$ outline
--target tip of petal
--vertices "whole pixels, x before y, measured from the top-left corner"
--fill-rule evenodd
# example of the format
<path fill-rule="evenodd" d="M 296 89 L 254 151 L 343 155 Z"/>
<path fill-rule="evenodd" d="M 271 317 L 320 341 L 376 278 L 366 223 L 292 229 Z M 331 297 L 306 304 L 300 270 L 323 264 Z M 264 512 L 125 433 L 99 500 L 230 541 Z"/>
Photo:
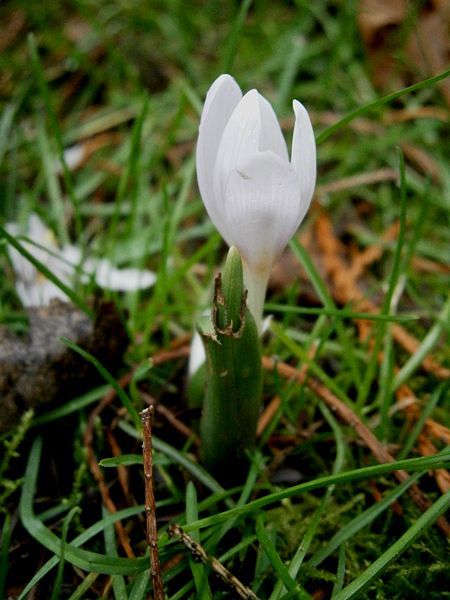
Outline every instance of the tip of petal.
<path fill-rule="evenodd" d="M 228 81 L 232 81 L 235 82 L 235 80 L 230 74 L 226 73 L 224 73 L 217 77 L 217 78 L 213 83 L 212 85 L 214 85 L 220 82 L 220 83 Z"/>
<path fill-rule="evenodd" d="M 307 117 L 309 121 L 309 115 L 307 110 L 303 104 L 299 101 L 295 99 L 294 99 L 292 104 L 293 108 L 296 118 L 302 118 Z"/>
<path fill-rule="evenodd" d="M 207 101 L 205 101 L 205 107 L 209 108 L 208 103 L 214 101 L 218 93 L 222 97 L 227 94 L 231 95 L 236 94 L 241 94 L 240 89 L 236 81 L 231 75 L 227 74 L 222 74 L 216 79 L 210 87 L 207 93 Z"/>
<path fill-rule="evenodd" d="M 250 90 L 244 94 L 243 99 L 244 101 L 244 98 L 248 100 L 246 101 L 251 101 L 253 102 L 258 100 L 259 101 L 260 94 L 256 89 L 252 89 Z"/>

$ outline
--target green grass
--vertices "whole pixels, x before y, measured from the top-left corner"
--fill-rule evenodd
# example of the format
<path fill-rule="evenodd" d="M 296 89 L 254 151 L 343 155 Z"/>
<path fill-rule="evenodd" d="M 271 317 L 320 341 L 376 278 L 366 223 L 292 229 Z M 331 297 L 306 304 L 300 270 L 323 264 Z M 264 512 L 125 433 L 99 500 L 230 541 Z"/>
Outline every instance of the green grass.
<path fill-rule="evenodd" d="M 0 592 L 25 598 L 32 589 L 45 598 L 104 598 L 142 600 L 152 594 L 143 521 L 144 495 L 138 412 L 145 406 L 143 394 L 155 398 L 195 431 L 196 415 L 186 409 L 186 358 L 150 364 L 148 359 L 191 333 L 195 319 L 207 304 L 213 275 L 227 250 L 206 214 L 195 183 L 194 149 L 203 98 L 212 81 L 225 70 L 233 74 L 244 91 L 255 87 L 273 103 L 290 140 L 293 123 L 291 100 L 298 97 L 311 112 L 318 145 L 318 185 L 387 168 L 397 169 L 400 178 L 320 194 L 300 231 L 312 232 L 319 211 L 325 211 L 348 255 L 380 243 L 383 253 L 360 278 L 361 290 L 378 308 L 376 315 L 337 300 L 318 253 L 296 236 L 289 248 L 296 264 L 286 274 L 288 283 L 270 288 L 266 311 L 275 314 L 270 335 L 263 340 L 263 354 L 301 366 L 357 413 L 412 476 L 398 484 L 389 465 L 378 465 L 351 427 L 339 421 L 307 386 L 301 386 L 274 373 L 265 373 L 264 402 L 278 394 L 282 402 L 252 456 L 248 479 L 239 487 L 227 490 L 202 466 L 194 436 L 184 438 L 159 414 L 154 424 L 155 480 L 161 561 L 172 565 L 162 573 L 168 599 L 230 597 L 207 565 L 196 563 L 181 544 L 167 536 L 167 524 L 177 522 L 262 599 L 307 598 L 322 591 L 326 598 L 448 598 L 448 544 L 435 523 L 450 505 L 448 494 L 441 493 L 428 469 L 448 466 L 449 452 L 430 458 L 419 457 L 418 439 L 427 417 L 448 426 L 449 386 L 420 366 L 427 356 L 449 370 L 449 226 L 448 123 L 439 115 L 448 108 L 439 83 L 449 75 L 422 71 L 408 54 L 405 33 L 421 17 L 419 2 L 396 34 L 400 43 L 394 58 L 397 77 L 383 90 L 374 85 L 373 70 L 356 23 L 357 3 L 259 1 L 234 3 L 169 0 L 165 2 L 75 0 L 46 2 L 12 0 L 0 9 L 8 32 L 23 23 L 0 56 L 0 273 L 0 323 L 25 334 L 28 320 L 16 294 L 6 247 L 10 243 L 61 289 L 66 285 L 4 228 L 12 220 L 24 223 L 33 211 L 44 220 L 60 243 L 73 242 L 88 256 L 108 257 L 116 266 L 152 269 L 159 276 L 154 288 L 133 293 L 103 292 L 117 307 L 131 341 L 119 372 L 113 372 L 71 339 L 64 342 L 96 368 L 101 382 L 41 409 L 1 436 L 0 469 Z M 103 396 L 114 391 L 117 397 L 93 422 L 93 450 L 118 513 L 103 509 L 99 486 L 89 469 L 83 437 L 91 412 Z M 416 422 L 397 406 L 396 391 L 406 383 L 419 400 Z M 65 290 L 79 310 L 91 314 L 92 282 Z M 392 334 L 398 324 L 420 341 L 414 355 L 401 348 Z M 78 169 L 71 170 L 64 159 L 64 150 L 80 143 L 89 154 Z M 388 122 L 401 111 L 424 107 L 435 109 L 435 115 Z M 414 145 L 431 160 L 439 176 L 412 159 L 404 144 Z M 121 520 L 136 558 L 126 558 L 114 525 Z M 416 482 L 431 503 L 423 513 L 407 492 Z M 374 344 L 359 339 L 356 320 L 367 317 Z M 400 221 L 397 238 L 383 241 L 385 229 Z M 120 388 L 119 377 L 132 371 L 129 384 Z M 124 469 L 128 476 L 128 490 L 122 488 Z M 113 453 L 111 434 L 120 448 Z M 432 438 L 438 451 L 444 443 Z"/>

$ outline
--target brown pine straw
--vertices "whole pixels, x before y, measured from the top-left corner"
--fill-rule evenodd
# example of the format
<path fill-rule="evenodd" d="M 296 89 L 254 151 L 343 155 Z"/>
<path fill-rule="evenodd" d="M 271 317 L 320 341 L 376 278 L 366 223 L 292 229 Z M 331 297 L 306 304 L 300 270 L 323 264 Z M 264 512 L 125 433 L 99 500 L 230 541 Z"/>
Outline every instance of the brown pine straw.
<path fill-rule="evenodd" d="M 83 441 L 86 451 L 88 464 L 92 474 L 98 485 L 103 503 L 110 513 L 114 513 L 118 510 L 110 496 L 108 487 L 94 452 L 92 444 L 94 427 L 97 417 L 112 403 L 116 396 L 116 392 L 112 389 L 106 394 L 90 414 L 88 420 L 83 437 Z M 121 521 L 116 521 L 115 527 L 119 541 L 128 558 L 134 558 L 135 556 L 130 543 L 129 537 L 122 524 Z M 119 379 L 118 383 L 120 387 L 125 388 L 130 382 L 133 374 L 132 370 Z"/>
<path fill-rule="evenodd" d="M 93 447 L 94 426 L 96 420 L 106 408 L 112 404 L 116 397 L 116 390 L 110 389 L 91 412 L 89 416 L 83 437 L 83 443 L 86 450 L 86 456 L 88 465 L 93 476 L 98 485 L 103 504 L 110 513 L 116 513 L 117 509 L 110 495 L 108 486 L 105 480 L 102 470 L 98 464 L 98 460 L 94 452 Z M 183 345 L 179 345 L 178 340 L 174 340 L 174 347 L 159 352 L 152 357 L 152 364 L 157 365 L 172 360 L 188 356 L 190 351 L 190 346 L 185 344 L 186 339 L 183 339 Z M 134 559 L 135 555 L 131 547 L 129 537 L 122 524 L 121 521 L 116 521 L 115 528 L 119 542 L 127 557 Z M 134 371 L 132 370 L 118 380 L 118 384 L 121 388 L 125 388 L 131 381 Z M 123 491 L 126 491 L 126 484 L 123 478 L 121 483 Z"/>
<path fill-rule="evenodd" d="M 326 184 L 318 185 L 316 189 L 316 195 L 320 196 L 325 194 L 348 190 L 356 187 L 378 183 L 386 181 L 398 181 L 398 171 L 391 168 L 383 168 L 376 170 L 339 179 Z"/>
<path fill-rule="evenodd" d="M 358 284 L 358 280 L 372 261 L 380 259 L 384 250 L 383 244 L 394 239 L 398 236 L 399 222 L 395 223 L 388 228 L 381 237 L 381 243 L 372 245 L 361 252 L 354 255 L 350 264 L 344 259 L 345 248 L 335 234 L 329 216 L 322 212 L 319 216 L 315 225 L 318 244 L 321 251 L 321 256 L 326 273 L 331 280 L 333 297 L 344 304 L 355 301 L 359 309 L 369 312 L 376 312 L 378 307 L 365 298 Z M 395 340 L 412 354 L 417 351 L 420 342 L 400 325 L 392 323 L 391 331 Z M 419 402 L 407 385 L 403 385 L 395 392 L 398 400 L 409 398 L 414 401 L 404 408 L 411 419 L 416 420 L 419 415 Z M 422 368 L 439 378 L 445 380 L 450 377 L 450 369 L 443 366 L 431 356 L 426 356 L 422 362 Z M 440 424 L 429 418 L 425 421 L 425 430 L 439 431 L 439 435 L 433 435 L 448 444 L 450 440 L 450 431 Z M 360 339 L 364 341 L 371 334 L 373 324 L 368 321 L 357 321 Z M 442 474 L 435 475 L 436 481 L 440 488 L 442 484 Z M 380 352 L 378 356 L 378 361 L 382 361 L 384 353 Z"/>
<path fill-rule="evenodd" d="M 170 425 L 180 433 L 187 439 L 192 439 L 192 440 L 196 447 L 200 446 L 200 439 L 198 435 L 189 427 L 182 421 L 176 417 L 172 411 L 168 408 L 162 404 L 157 403 L 159 404 L 155 404 L 155 408 L 158 414 L 164 417 Z M 148 395 L 141 394 L 147 401 L 146 396 Z"/>
<path fill-rule="evenodd" d="M 260 437 L 266 428 L 274 417 L 281 404 L 281 400 L 280 396 L 276 395 L 272 399 L 263 411 L 260 416 L 258 422 L 256 436 Z"/>
<path fill-rule="evenodd" d="M 445 469 L 435 469 L 434 474 L 437 485 L 443 494 L 450 490 L 450 473 Z M 438 450 L 426 435 L 420 433 L 418 440 L 418 444 L 419 450 L 422 456 L 431 456 L 436 454 Z"/>
<path fill-rule="evenodd" d="M 278 409 L 281 403 L 281 399 L 277 394 L 262 412 L 258 421 L 256 437 L 260 437 L 266 428 L 272 420 Z M 318 344 L 314 343 L 308 351 L 308 358 L 312 360 L 317 352 Z M 305 363 L 300 367 L 300 372 L 302 376 L 306 376 L 309 368 L 309 363 Z"/>
<path fill-rule="evenodd" d="M 129 486 L 129 482 L 128 469 L 123 465 L 117 465 L 117 470 L 118 480 L 123 494 L 125 499 L 128 499 L 130 491 Z M 106 430 L 106 436 L 111 449 L 112 453 L 114 457 L 118 457 L 123 454 L 121 449 L 116 439 L 113 434 L 111 429 Z"/>
<path fill-rule="evenodd" d="M 323 267 L 331 283 L 333 296 L 337 301 L 343 304 L 353 303 L 355 310 L 371 313 L 378 313 L 378 307 L 364 296 L 356 281 L 355 276 L 359 276 L 362 271 L 361 266 L 355 267 L 354 271 L 342 257 L 344 250 L 342 243 L 335 236 L 329 216 L 322 212 L 318 217 L 315 224 L 316 234 L 314 238 L 320 248 Z M 397 323 L 391 325 L 392 335 L 395 341 L 411 354 L 415 354 L 421 343 L 403 327 Z M 423 369 L 441 379 L 450 379 L 450 369 L 443 366 L 431 356 L 426 356 L 421 364 Z M 365 339 L 372 329 L 371 322 L 360 320 L 356 322 L 359 329 L 361 338 Z M 389 237 L 396 231 L 392 228 L 389 232 Z"/>
<path fill-rule="evenodd" d="M 338 398 L 325 386 L 315 379 L 304 374 L 299 370 L 283 362 L 278 362 L 271 358 L 264 356 L 262 360 L 263 367 L 269 371 L 275 371 L 282 377 L 295 380 L 299 383 L 307 385 L 315 394 L 323 400 L 344 423 L 352 426 L 360 438 L 370 450 L 379 463 L 387 463 L 396 461 L 393 457 L 370 430 L 349 407 Z M 430 501 L 425 497 L 417 485 L 413 484 L 409 489 L 409 494 L 422 511 L 427 510 L 431 505 Z M 450 538 L 450 525 L 445 517 L 441 517 L 435 522 L 446 536 Z M 403 470 L 395 470 L 394 474 L 398 481 L 402 482 L 409 478 L 409 474 Z"/>
<path fill-rule="evenodd" d="M 450 430 L 440 423 L 429 417 L 424 422 L 423 429 L 419 437 L 418 450 L 422 456 L 427 456 L 437 452 L 437 450 L 430 438 L 438 440 L 446 445 L 450 445 Z M 409 387 L 403 383 L 396 392 L 396 396 L 399 401 L 410 400 L 405 407 L 405 411 L 411 423 L 416 422 L 420 415 L 420 402 Z M 442 469 L 438 469 L 433 472 L 438 487 L 444 492 L 450 489 L 450 475 L 447 470 Z"/>

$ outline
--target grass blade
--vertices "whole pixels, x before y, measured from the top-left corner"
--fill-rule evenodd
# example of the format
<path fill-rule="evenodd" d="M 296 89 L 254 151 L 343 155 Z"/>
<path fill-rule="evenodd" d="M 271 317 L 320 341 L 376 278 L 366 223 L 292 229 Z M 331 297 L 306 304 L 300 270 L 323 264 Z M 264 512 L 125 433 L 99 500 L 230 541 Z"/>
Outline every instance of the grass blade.
<path fill-rule="evenodd" d="M 10 515 L 6 512 L 3 524 L 1 536 L 1 542 L 0 546 L 1 550 L 0 557 L 0 598 L 4 598 L 4 593 L 6 585 L 6 577 L 8 570 L 8 566 L 9 550 L 10 546 L 12 529 L 11 524 L 11 520 Z"/>
<path fill-rule="evenodd" d="M 256 531 L 257 537 L 272 566 L 278 577 L 283 583 L 286 589 L 296 598 L 300 600 L 305 600 L 312 597 L 300 588 L 299 584 L 291 577 L 288 570 L 281 559 L 276 549 L 265 530 L 264 523 L 264 518 L 262 514 L 259 514 L 256 519 Z"/>
<path fill-rule="evenodd" d="M 369 112 L 403 96 L 417 91 L 424 88 L 435 84 L 444 79 L 450 75 L 450 69 L 439 74 L 426 79 L 415 84 L 392 93 L 360 107 L 349 113 L 334 124 L 323 131 L 316 137 L 317 144 L 320 144 L 337 131 L 358 117 L 368 113 Z"/>
<path fill-rule="evenodd" d="M 446 468 L 450 462 L 450 449 L 444 451 L 434 456 L 408 459 L 385 464 L 369 466 L 338 474 L 321 477 L 311 481 L 305 482 L 278 492 L 272 493 L 252 501 L 243 506 L 238 506 L 218 514 L 200 519 L 183 527 L 187 532 L 195 529 L 212 526 L 238 516 L 246 515 L 287 498 L 318 489 L 322 489 L 334 484 L 340 484 L 350 481 L 357 481 L 367 479 L 389 473 L 395 470 L 418 471 L 427 469 Z"/>
<path fill-rule="evenodd" d="M 189 556 L 189 564 L 192 574 L 196 590 L 196 597 L 199 600 L 212 600 L 211 592 L 208 580 L 207 571 L 205 565 L 200 562 L 195 562 L 192 556 Z M 197 496 L 196 489 L 192 481 L 189 481 L 186 490 L 186 522 L 188 523 L 198 520 L 198 515 Z M 191 536 L 196 542 L 200 542 L 200 537 L 198 531 L 191 531 Z"/>
<path fill-rule="evenodd" d="M 419 472 L 411 477 L 407 480 L 399 485 L 392 491 L 386 494 L 384 498 L 359 515 L 338 531 L 332 538 L 327 545 L 316 552 L 308 561 L 308 565 L 315 567 L 319 566 L 325 559 L 354 535 L 367 526 L 378 516 L 387 509 L 413 484 L 425 473 Z"/>
<path fill-rule="evenodd" d="M 27 464 L 19 507 L 19 511 L 22 524 L 29 534 L 45 547 L 59 557 L 61 556 L 61 540 L 35 516 L 32 505 L 35 492 L 42 447 L 42 439 L 37 437 L 32 446 Z M 120 574 L 135 574 L 147 568 L 148 564 L 145 558 L 132 559 L 111 557 L 94 552 L 83 550 L 67 543 L 64 546 L 64 555 L 66 561 L 86 571 L 111 575 Z"/>
<path fill-rule="evenodd" d="M 134 419 L 135 425 L 139 428 L 140 426 L 140 419 L 138 414 L 127 395 L 119 385 L 116 380 L 102 364 L 98 359 L 72 341 L 62 336 L 60 340 L 70 348 L 93 365 L 107 382 L 112 386 L 130 415 Z"/>
<path fill-rule="evenodd" d="M 423 534 L 425 530 L 431 526 L 434 522 L 450 508 L 450 491 L 439 498 L 426 512 L 422 514 L 412 526 L 386 551 L 377 559 L 359 576 L 334 597 L 333 600 L 350 600 L 360 594 L 374 579 L 379 577 L 389 564 L 394 561 L 410 547 L 413 542 Z"/>

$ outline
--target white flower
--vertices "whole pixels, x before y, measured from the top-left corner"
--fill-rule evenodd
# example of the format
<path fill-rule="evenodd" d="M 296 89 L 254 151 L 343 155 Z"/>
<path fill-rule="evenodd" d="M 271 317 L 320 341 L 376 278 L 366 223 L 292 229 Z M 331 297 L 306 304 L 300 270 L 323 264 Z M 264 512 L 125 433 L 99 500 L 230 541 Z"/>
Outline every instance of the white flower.
<path fill-rule="evenodd" d="M 76 144 L 69 147 L 64 150 L 64 160 L 68 170 L 70 171 L 74 171 L 80 167 L 85 159 L 87 154 L 86 150 L 86 146 L 83 144 Z M 63 165 L 61 161 L 57 161 L 55 166 L 55 170 L 58 175 L 62 175 L 64 170 Z"/>
<path fill-rule="evenodd" d="M 77 246 L 69 245 L 60 248 L 53 234 L 40 219 L 37 215 L 32 214 L 29 219 L 26 231 L 22 231 L 17 223 L 9 223 L 6 228 L 10 234 L 16 236 L 24 234 L 30 241 L 21 240 L 21 245 L 64 283 L 71 288 L 77 276 L 86 283 L 92 275 L 98 286 L 104 288 L 121 291 L 131 291 L 147 288 L 153 285 L 156 280 L 156 275 L 150 271 L 134 269 L 117 269 L 106 259 L 88 258 L 83 261 L 81 251 Z M 41 273 L 15 248 L 8 246 L 8 252 L 16 277 L 16 291 L 21 301 L 24 306 L 47 306 L 54 297 L 66 301 L 69 299 L 63 291 Z"/>
<path fill-rule="evenodd" d="M 208 92 L 202 113 L 197 146 L 197 174 L 200 192 L 209 215 L 226 242 L 237 247 L 243 259 L 245 284 L 248 289 L 248 301 L 249 307 L 260 329 L 266 287 L 273 264 L 279 257 L 306 214 L 313 194 L 316 176 L 316 149 L 314 136 L 308 113 L 301 103 L 294 99 L 295 124 L 290 162 L 285 141 L 275 114 L 269 102 L 254 89 L 243 95 L 235 80 L 230 75 L 221 75 L 213 84 Z"/>

